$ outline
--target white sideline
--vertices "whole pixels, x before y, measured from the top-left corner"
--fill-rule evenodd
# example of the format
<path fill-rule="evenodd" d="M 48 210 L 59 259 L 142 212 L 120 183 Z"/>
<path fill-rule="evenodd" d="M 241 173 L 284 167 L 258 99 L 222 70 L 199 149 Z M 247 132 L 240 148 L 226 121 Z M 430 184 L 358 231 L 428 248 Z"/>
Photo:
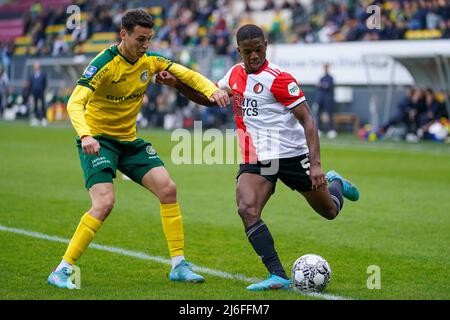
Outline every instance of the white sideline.
<path fill-rule="evenodd" d="M 152 256 L 141 252 L 132 251 L 116 247 L 107 246 L 94 243 L 91 243 L 88 247 L 100 250 L 119 254 L 144 260 L 148 260 L 164 264 L 171 265 L 171 261 L 168 259 L 156 256 Z M 193 270 L 203 273 L 227 279 L 234 279 L 249 283 L 261 281 L 263 279 L 254 278 L 239 274 L 234 274 L 199 266 L 193 266 Z M 22 235 L 30 236 L 31 237 L 56 242 L 67 243 L 71 240 L 56 236 L 52 236 L 36 232 L 20 229 L 7 227 L 0 225 L 0 231 L 4 231 Z M 316 293 L 301 293 L 302 295 L 320 298 L 327 300 L 351 300 L 350 298 L 328 294 Z"/>

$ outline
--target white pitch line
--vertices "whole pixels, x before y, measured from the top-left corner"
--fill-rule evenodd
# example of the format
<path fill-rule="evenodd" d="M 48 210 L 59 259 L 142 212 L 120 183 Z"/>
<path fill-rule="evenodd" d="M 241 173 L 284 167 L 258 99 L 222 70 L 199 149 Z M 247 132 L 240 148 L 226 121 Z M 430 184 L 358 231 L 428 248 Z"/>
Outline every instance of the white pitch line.
<path fill-rule="evenodd" d="M 164 264 L 171 265 L 171 260 L 157 256 L 152 256 L 142 252 L 133 251 L 115 247 L 102 245 L 94 243 L 92 243 L 88 246 L 95 249 L 123 255 Z M 234 274 L 199 266 L 193 266 L 193 270 L 203 273 L 227 279 L 232 279 L 239 280 L 244 282 L 251 283 L 262 281 L 262 279 L 254 278 L 239 274 Z M 52 236 L 37 232 L 14 228 L 7 227 L 0 225 L 0 231 L 4 231 L 50 241 L 64 243 L 69 243 L 70 240 L 56 236 Z M 328 294 L 316 293 L 300 293 L 302 295 L 325 299 L 326 300 L 351 300 L 350 298 Z"/>

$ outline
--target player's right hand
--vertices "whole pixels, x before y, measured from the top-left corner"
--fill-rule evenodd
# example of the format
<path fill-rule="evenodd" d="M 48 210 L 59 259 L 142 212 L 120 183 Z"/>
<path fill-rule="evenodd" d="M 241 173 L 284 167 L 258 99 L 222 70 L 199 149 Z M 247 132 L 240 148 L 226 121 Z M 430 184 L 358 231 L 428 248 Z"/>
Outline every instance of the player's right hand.
<path fill-rule="evenodd" d="M 311 166 L 310 169 L 310 177 L 312 184 L 312 190 L 314 191 L 318 190 L 325 191 L 325 190 L 327 186 L 327 181 L 325 177 L 325 175 L 320 166 Z"/>
<path fill-rule="evenodd" d="M 91 136 L 83 136 L 81 139 L 81 146 L 84 153 L 88 155 L 94 155 L 98 156 L 99 154 L 100 145 L 98 141 Z"/>
<path fill-rule="evenodd" d="M 227 91 L 219 89 L 215 91 L 210 98 L 210 101 L 213 102 L 217 103 L 221 108 L 223 108 L 227 107 L 230 102 L 230 99 Z"/>

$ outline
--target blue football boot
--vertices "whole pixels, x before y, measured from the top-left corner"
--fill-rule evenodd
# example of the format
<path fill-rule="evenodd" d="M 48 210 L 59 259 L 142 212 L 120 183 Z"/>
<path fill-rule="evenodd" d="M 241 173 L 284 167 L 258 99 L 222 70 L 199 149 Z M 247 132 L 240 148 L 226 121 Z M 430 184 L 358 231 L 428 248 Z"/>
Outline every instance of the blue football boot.
<path fill-rule="evenodd" d="M 70 278 L 70 277 L 72 273 L 72 269 L 65 267 L 62 268 L 62 269 L 58 271 L 54 271 L 49 275 L 48 280 L 48 284 L 64 289 L 75 289 L 77 288 Z"/>
<path fill-rule="evenodd" d="M 334 180 L 338 179 L 341 183 L 344 197 L 351 201 L 357 201 L 359 198 L 359 192 L 358 188 L 349 181 L 343 178 L 343 177 L 333 170 L 331 170 L 327 172 L 326 177 L 328 181 L 328 183 L 330 183 Z"/>
<path fill-rule="evenodd" d="M 251 284 L 251 285 L 247 287 L 247 289 L 253 291 L 272 290 L 276 290 L 280 289 L 283 290 L 290 290 L 292 287 L 291 281 L 287 279 L 285 279 L 274 274 L 271 274 L 267 279 L 257 283 Z"/>
<path fill-rule="evenodd" d="M 189 282 L 197 283 L 201 283 L 205 281 L 204 277 L 200 275 L 193 272 L 192 269 L 192 264 L 191 264 L 185 260 L 183 260 L 173 269 L 172 269 L 169 275 L 169 279 L 172 281 Z"/>

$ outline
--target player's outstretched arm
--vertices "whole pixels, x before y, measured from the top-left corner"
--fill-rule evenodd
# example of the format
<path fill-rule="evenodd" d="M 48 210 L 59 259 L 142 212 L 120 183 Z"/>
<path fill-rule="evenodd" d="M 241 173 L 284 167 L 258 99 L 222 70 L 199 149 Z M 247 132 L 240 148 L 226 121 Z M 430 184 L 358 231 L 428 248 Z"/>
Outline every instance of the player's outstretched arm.
<path fill-rule="evenodd" d="M 200 73 L 192 70 L 181 65 L 176 63 L 171 63 L 168 67 L 160 71 L 168 71 L 183 83 L 187 85 L 195 90 L 200 92 L 213 101 L 214 101 L 221 107 L 226 107 L 229 103 L 229 96 L 224 92 L 220 91 L 214 83 Z"/>
<path fill-rule="evenodd" d="M 229 103 L 229 99 L 228 94 L 226 91 L 218 89 L 214 92 L 210 99 L 209 99 L 202 93 L 192 88 L 178 79 L 168 71 L 163 71 L 158 73 L 156 77 L 156 83 L 174 87 L 181 93 L 189 99 L 201 105 L 207 106 L 209 107 L 218 105 L 222 107 L 226 107 Z"/>

